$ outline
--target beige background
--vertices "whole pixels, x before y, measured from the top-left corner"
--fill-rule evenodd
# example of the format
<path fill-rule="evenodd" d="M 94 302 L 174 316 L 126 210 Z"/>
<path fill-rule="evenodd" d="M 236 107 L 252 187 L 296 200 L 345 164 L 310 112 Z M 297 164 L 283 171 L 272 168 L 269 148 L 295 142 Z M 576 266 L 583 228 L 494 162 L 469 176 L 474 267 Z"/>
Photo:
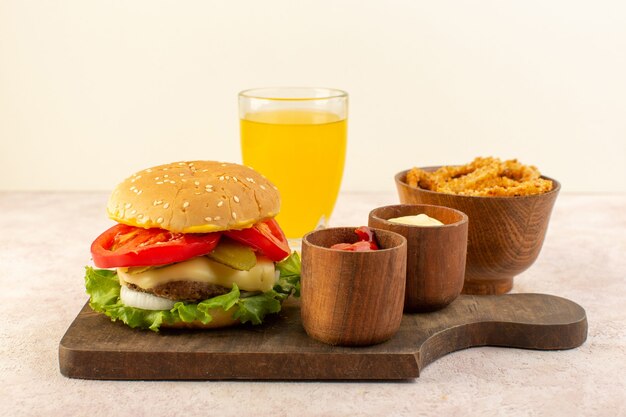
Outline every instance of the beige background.
<path fill-rule="evenodd" d="M 561 180 L 565 192 L 626 191 L 626 3 L 619 1 L 388 1 L 273 0 L 241 2 L 195 1 L 34 1 L 0 0 L 0 190 L 108 190 L 129 173 L 149 165 L 181 159 L 212 159 L 240 161 L 236 95 L 239 90 L 256 86 L 307 85 L 342 88 L 351 94 L 348 155 L 343 190 L 393 190 L 393 173 L 412 166 L 467 162 L 479 154 L 518 158 Z"/>

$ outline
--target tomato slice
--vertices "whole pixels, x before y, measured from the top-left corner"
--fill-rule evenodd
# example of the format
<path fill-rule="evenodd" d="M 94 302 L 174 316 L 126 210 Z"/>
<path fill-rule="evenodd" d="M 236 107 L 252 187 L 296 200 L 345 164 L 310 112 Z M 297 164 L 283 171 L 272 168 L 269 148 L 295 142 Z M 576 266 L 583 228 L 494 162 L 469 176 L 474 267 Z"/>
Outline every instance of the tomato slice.
<path fill-rule="evenodd" d="M 247 229 L 227 231 L 223 233 L 230 238 L 254 248 L 275 262 L 281 261 L 290 254 L 290 249 L 284 233 L 274 218 L 261 222 L 257 223 L 251 227 Z"/>
<path fill-rule="evenodd" d="M 379 249 L 375 238 L 374 233 L 369 227 L 365 226 L 361 226 L 354 230 L 360 241 L 364 241 L 369 242 L 372 250 L 376 250 Z"/>
<path fill-rule="evenodd" d="M 338 243 L 331 246 L 330 249 L 335 249 L 339 250 L 359 252 L 364 251 L 378 250 L 379 248 L 376 242 L 375 236 L 373 231 L 369 227 L 365 226 L 361 226 L 354 231 L 357 235 L 359 240 L 356 242 L 351 244 L 349 243 Z"/>
<path fill-rule="evenodd" d="M 91 251 L 94 263 L 97 267 L 106 268 L 162 265 L 182 261 L 211 252 L 217 245 L 222 233 L 193 234 L 189 233 L 173 233 L 163 229 L 145 229 L 122 224 L 117 224 L 107 230 L 94 240 L 91 246 Z"/>
<path fill-rule="evenodd" d="M 329 249 L 335 249 L 340 250 L 357 252 L 370 251 L 377 250 L 378 248 L 374 248 L 371 242 L 363 241 L 359 241 L 352 244 L 346 243 L 340 243 L 332 245 Z"/>

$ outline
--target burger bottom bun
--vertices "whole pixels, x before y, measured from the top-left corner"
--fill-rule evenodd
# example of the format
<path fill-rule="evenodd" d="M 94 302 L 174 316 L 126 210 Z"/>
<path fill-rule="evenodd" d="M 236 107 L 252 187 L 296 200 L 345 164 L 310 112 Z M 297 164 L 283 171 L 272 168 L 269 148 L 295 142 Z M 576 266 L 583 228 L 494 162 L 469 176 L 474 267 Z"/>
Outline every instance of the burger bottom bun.
<path fill-rule="evenodd" d="M 220 308 L 218 308 L 209 310 L 208 313 L 212 316 L 212 320 L 208 323 L 203 323 L 197 320 L 192 322 L 178 322 L 173 324 L 165 323 L 161 323 L 161 328 L 199 329 L 206 329 L 219 328 L 231 326 L 241 323 L 239 320 L 232 317 L 237 310 L 237 306 L 226 311 Z"/>

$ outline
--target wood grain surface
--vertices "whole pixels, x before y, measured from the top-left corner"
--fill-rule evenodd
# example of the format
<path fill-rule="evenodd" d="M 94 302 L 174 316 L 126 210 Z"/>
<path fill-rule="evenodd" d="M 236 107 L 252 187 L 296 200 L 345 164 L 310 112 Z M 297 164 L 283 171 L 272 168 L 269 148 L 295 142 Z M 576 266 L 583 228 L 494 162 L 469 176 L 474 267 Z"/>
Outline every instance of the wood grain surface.
<path fill-rule="evenodd" d="M 426 366 L 445 354 L 461 349 L 486 345 L 545 350 L 571 349 L 581 345 L 587 337 L 587 321 L 584 309 L 574 302 L 555 296 L 540 294 L 510 294 L 497 296 L 462 295 L 444 309 L 432 313 L 404 314 L 399 330 L 393 338 L 381 344 L 367 347 L 337 347 L 318 342 L 307 336 L 301 324 L 299 304 L 293 301 L 286 302 L 282 312 L 260 326 L 242 325 L 238 327 L 206 331 L 172 330 L 157 333 L 133 329 L 93 312 L 86 304 L 61 340 L 59 348 L 59 364 L 62 375 L 73 378 L 127 380 L 220 380 L 224 379 L 283 380 L 399 380 L 416 378 Z"/>
<path fill-rule="evenodd" d="M 404 312 L 419 312 L 434 311 L 445 307 L 458 297 L 464 285 L 468 232 L 468 217 L 463 213 L 448 207 L 427 205 L 409 205 L 395 205 L 376 208 L 369 213 L 368 226 L 391 231 L 401 234 L 407 239 L 407 248 L 406 288 L 404 306 Z M 418 215 L 425 214 L 444 223 L 442 227 L 426 227 L 394 223 L 387 220 L 399 217 Z"/>
<path fill-rule="evenodd" d="M 379 250 L 357 252 L 329 249 L 333 245 L 339 243 L 355 243 L 358 239 L 353 227 L 321 229 L 305 235 L 302 241 L 301 306 L 301 317 L 303 326 L 309 336 L 332 345 L 351 346 L 363 346 L 376 344 L 390 339 L 398 330 L 402 322 L 406 279 L 406 266 L 407 246 L 406 239 L 396 233 L 384 230 L 373 230 Z"/>

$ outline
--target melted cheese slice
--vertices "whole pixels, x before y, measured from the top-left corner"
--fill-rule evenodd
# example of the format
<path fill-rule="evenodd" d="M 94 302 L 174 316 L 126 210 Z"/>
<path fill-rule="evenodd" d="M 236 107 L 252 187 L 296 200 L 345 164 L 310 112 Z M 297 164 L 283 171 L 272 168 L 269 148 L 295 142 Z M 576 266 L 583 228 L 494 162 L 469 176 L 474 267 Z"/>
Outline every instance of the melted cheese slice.
<path fill-rule="evenodd" d="M 276 278 L 274 264 L 270 259 L 263 257 L 257 257 L 257 264 L 250 271 L 239 271 L 214 261 L 204 256 L 200 256 L 189 260 L 158 268 L 151 269 L 137 273 L 128 273 L 128 268 L 118 268 L 117 273 L 120 280 L 136 285 L 141 288 L 148 289 L 167 283 L 177 281 L 191 281 L 204 282 L 219 285 L 227 288 L 231 288 L 236 283 L 239 289 L 247 291 L 268 291 L 273 288 Z"/>

